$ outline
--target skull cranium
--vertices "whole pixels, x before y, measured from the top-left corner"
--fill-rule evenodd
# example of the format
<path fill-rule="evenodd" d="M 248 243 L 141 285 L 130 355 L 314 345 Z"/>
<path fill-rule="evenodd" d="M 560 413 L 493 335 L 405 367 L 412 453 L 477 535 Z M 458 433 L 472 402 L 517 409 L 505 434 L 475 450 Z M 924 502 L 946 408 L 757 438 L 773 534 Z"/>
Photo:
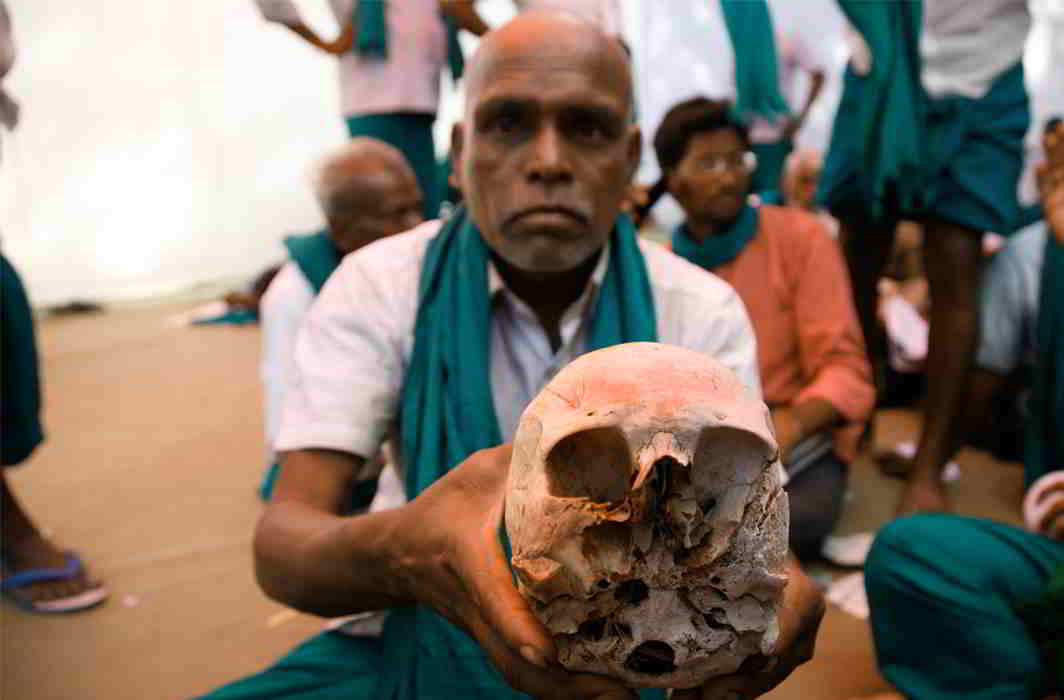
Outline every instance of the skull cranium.
<path fill-rule="evenodd" d="M 777 615 L 787 548 L 788 508 L 767 408 L 726 368 L 702 353 L 662 344 L 631 343 L 586 354 L 561 371 L 525 410 L 516 435 L 507 492 L 506 521 L 519 589 L 555 640 L 561 663 L 570 669 L 614 676 L 633 686 L 686 688 L 737 670 L 746 657 L 771 650 L 778 634 Z"/>

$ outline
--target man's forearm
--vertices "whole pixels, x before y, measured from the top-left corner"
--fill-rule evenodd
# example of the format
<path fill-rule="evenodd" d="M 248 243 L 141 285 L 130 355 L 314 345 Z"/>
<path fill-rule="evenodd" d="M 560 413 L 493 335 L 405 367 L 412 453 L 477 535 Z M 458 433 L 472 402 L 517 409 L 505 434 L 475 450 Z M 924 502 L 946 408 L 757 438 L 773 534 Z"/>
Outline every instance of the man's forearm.
<path fill-rule="evenodd" d="M 804 438 L 822 430 L 832 427 L 838 423 L 842 417 L 839 411 L 828 400 L 816 398 L 807 400 L 800 404 L 791 406 L 790 410 L 801 427 L 800 437 Z"/>
<path fill-rule="evenodd" d="M 260 586 L 271 597 L 298 610 L 327 617 L 343 616 L 412 602 L 398 568 L 399 558 L 393 547 L 395 533 L 404 513 L 403 508 L 355 516 L 336 516 L 298 501 L 283 501 L 270 505 L 259 524 L 254 543 L 256 573 Z"/>

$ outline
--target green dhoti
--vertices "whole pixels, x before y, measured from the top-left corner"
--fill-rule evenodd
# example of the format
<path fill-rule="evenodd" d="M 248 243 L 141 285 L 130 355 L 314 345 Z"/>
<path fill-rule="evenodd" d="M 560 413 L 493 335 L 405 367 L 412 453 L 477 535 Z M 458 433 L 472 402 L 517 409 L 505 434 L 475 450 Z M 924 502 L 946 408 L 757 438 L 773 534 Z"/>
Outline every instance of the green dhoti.
<path fill-rule="evenodd" d="M 884 173 L 882 178 L 875 178 L 876 162 L 867 152 L 863 134 L 851 126 L 850 118 L 869 97 L 870 86 L 848 68 L 829 151 L 825 161 L 818 190 L 819 200 L 837 216 L 892 225 L 902 218 L 926 219 L 937 218 L 980 232 L 992 231 L 1005 235 L 1012 233 L 1020 222 L 1022 209 L 1017 198 L 1017 185 L 1023 165 L 1024 153 L 1023 140 L 1031 119 L 1021 63 L 1002 73 L 982 98 L 952 97 L 933 99 L 923 95 L 922 125 L 916 126 L 921 153 L 919 172 Z"/>
<path fill-rule="evenodd" d="M 357 698 L 375 698 L 376 680 L 379 674 L 382 644 L 379 639 L 371 637 L 357 637 L 333 631 L 323 633 L 308 640 L 284 657 L 268 670 L 221 688 L 204 697 L 214 700 L 247 700 L 267 698 L 309 700 L 351 700 Z"/>
<path fill-rule="evenodd" d="M 439 207 L 440 187 L 438 183 L 438 170 L 432 130 L 435 115 L 423 113 L 388 113 L 384 114 L 354 115 L 346 118 L 347 127 L 351 138 L 361 136 L 372 137 L 390 144 L 401 151 L 414 171 L 422 192 L 425 218 L 436 219 Z"/>
<path fill-rule="evenodd" d="M 37 353 L 35 342 L 32 312 L 21 280 L 6 258 L 0 255 L 0 383 L 0 464 L 6 466 L 18 464 L 25 460 L 43 440 L 43 432 L 39 416 L 41 403 Z"/>
<path fill-rule="evenodd" d="M 991 521 L 940 514 L 923 514 L 895 520 L 880 532 L 865 564 L 865 578 L 876 650 L 881 672 L 904 696 L 924 700 L 950 699 L 984 700 L 1040 698 L 1050 694 L 1055 682 L 1055 671 L 1040 649 L 1040 641 L 1018 613 L 1019 606 L 1043 596 L 1053 572 L 1064 562 L 1064 543 Z"/>

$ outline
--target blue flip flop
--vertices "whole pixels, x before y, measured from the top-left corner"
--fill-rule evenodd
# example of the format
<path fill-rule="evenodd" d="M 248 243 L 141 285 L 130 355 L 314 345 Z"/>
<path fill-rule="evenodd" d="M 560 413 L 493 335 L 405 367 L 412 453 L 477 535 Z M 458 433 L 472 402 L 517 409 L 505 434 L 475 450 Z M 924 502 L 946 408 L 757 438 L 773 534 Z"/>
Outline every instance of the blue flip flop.
<path fill-rule="evenodd" d="M 43 582 L 71 580 L 80 575 L 84 569 L 84 565 L 78 556 L 72 552 L 65 552 L 66 565 L 62 568 L 29 570 L 0 579 L 0 593 L 27 612 L 46 614 L 65 613 L 78 611 L 93 607 L 103 602 L 108 596 L 108 591 L 101 584 L 75 595 L 59 599 L 43 601 L 33 601 L 19 595 L 17 590 L 25 586 Z"/>

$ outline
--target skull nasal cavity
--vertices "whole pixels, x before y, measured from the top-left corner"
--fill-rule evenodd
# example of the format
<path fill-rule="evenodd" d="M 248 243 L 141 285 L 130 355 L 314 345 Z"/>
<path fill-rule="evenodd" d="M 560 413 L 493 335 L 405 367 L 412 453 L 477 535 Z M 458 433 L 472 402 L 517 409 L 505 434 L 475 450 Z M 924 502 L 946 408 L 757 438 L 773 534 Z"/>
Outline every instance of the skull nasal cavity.
<path fill-rule="evenodd" d="M 634 579 L 621 583 L 617 588 L 614 594 L 616 599 L 634 606 L 637 606 L 648 597 L 648 587 L 642 580 Z"/>
<path fill-rule="evenodd" d="M 594 503 L 618 503 L 627 496 L 632 467 L 631 454 L 624 435 L 619 429 L 609 427 L 581 431 L 565 437 L 552 448 L 546 459 L 549 492 L 552 496 L 566 498 L 587 498 Z"/>
<path fill-rule="evenodd" d="M 659 676 L 676 670 L 674 649 L 665 642 L 655 640 L 645 642 L 636 647 L 627 658 L 625 665 L 629 670 L 638 673 L 655 676 Z"/>

